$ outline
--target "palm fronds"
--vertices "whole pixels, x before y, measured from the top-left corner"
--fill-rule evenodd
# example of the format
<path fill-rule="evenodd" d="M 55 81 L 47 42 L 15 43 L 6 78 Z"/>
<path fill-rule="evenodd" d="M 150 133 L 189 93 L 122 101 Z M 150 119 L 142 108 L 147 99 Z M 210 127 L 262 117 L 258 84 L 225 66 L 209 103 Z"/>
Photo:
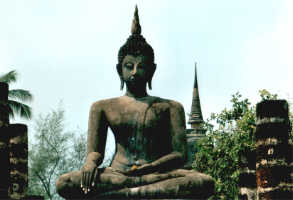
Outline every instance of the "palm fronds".
<path fill-rule="evenodd" d="M 9 94 L 8 95 L 9 99 L 20 100 L 25 102 L 29 102 L 32 101 L 33 97 L 31 93 L 27 90 L 17 89 L 13 89 L 15 90 L 9 90 Z"/>
<path fill-rule="evenodd" d="M 16 71 L 14 70 L 11 71 L 5 74 L 0 76 L 0 82 L 7 82 L 5 83 L 9 84 L 13 82 L 16 82 L 18 75 Z"/>
<path fill-rule="evenodd" d="M 9 90 L 8 95 L 8 99 L 9 99 L 7 103 L 8 105 L 7 110 L 8 108 L 9 117 L 12 118 L 17 114 L 22 118 L 27 119 L 31 119 L 32 115 L 31 107 L 27 105 L 22 103 L 23 102 L 28 102 L 32 101 L 33 97 L 31 93 L 27 90 L 19 89 L 12 89 L 14 90 Z M 8 84 L 12 83 L 17 81 L 18 75 L 18 73 L 14 70 L 11 71 L 3 75 L 0 75 L 0 82 L 4 82 Z"/>
<path fill-rule="evenodd" d="M 19 114 L 20 116 L 21 117 L 27 119 L 31 119 L 32 116 L 31 109 L 28 105 L 12 100 L 8 100 L 8 104 L 10 112 L 9 111 L 9 116 L 12 118 L 14 118 L 15 114 Z"/>

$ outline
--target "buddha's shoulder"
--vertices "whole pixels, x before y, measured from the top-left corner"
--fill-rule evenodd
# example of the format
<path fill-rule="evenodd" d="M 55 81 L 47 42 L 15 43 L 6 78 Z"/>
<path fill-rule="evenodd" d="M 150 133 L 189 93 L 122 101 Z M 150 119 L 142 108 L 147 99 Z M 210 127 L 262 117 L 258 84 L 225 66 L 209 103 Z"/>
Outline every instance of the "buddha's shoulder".
<path fill-rule="evenodd" d="M 177 101 L 169 99 L 168 99 L 154 96 L 150 96 L 150 101 L 151 101 L 153 106 L 157 106 L 166 108 L 171 109 L 183 109 L 183 107 L 181 103 Z"/>
<path fill-rule="evenodd" d="M 133 103 L 135 100 L 126 96 L 122 96 L 118 97 L 100 100 L 93 103 L 91 107 L 92 109 L 107 110 L 108 108 L 112 108 L 127 106 Z M 147 97 L 141 98 L 139 101 L 146 103 L 154 107 L 157 107 L 169 109 L 183 109 L 183 108 L 182 104 L 174 100 L 163 98 L 155 96 L 149 96 Z"/>
<path fill-rule="evenodd" d="M 91 106 L 91 109 L 96 109 L 103 110 L 109 107 L 118 106 L 116 105 L 121 104 L 122 100 L 121 97 L 116 97 L 114 98 L 104 99 L 93 102 Z"/>

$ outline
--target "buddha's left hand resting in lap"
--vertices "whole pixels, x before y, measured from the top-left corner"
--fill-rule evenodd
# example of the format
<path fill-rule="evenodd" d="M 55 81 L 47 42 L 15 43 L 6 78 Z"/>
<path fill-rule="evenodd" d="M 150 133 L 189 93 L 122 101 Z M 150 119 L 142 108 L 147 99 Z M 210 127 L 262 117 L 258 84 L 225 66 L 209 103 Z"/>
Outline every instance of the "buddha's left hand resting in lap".
<path fill-rule="evenodd" d="M 181 169 L 186 161 L 186 157 L 185 114 L 182 105 L 178 102 L 148 95 L 146 89 L 146 84 L 151 90 L 151 81 L 156 68 L 153 49 L 140 34 L 141 30 L 139 23 L 137 9 L 132 27 L 132 34 L 124 45 L 119 49 L 117 70 L 121 80 L 121 90 L 126 83 L 126 94 L 120 97 L 103 100 L 93 103 L 90 110 L 89 119 L 87 153 L 86 164 L 78 171 L 70 172 L 59 177 L 56 184 L 57 190 L 60 195 L 67 199 L 100 198 L 174 198 L 206 198 L 213 193 L 214 181 L 210 176 L 191 170 Z M 112 130 L 116 143 L 116 151 L 111 166 L 104 168 L 98 168 L 103 161 L 108 127 Z"/>

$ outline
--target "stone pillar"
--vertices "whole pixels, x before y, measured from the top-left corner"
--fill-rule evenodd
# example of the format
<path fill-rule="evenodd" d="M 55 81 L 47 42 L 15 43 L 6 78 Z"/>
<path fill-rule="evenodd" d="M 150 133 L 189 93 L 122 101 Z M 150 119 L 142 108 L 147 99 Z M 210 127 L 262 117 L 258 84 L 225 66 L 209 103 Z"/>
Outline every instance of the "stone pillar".
<path fill-rule="evenodd" d="M 196 149 L 196 144 L 201 138 L 205 137 L 205 131 L 202 129 L 186 129 L 187 148 L 187 161 L 185 165 L 184 166 L 185 169 L 192 169 L 192 164 L 195 158 L 195 154 L 197 153 L 198 149 Z"/>
<path fill-rule="evenodd" d="M 256 198 L 256 170 L 255 172 L 256 164 L 256 152 L 250 149 L 245 149 L 245 150 L 239 153 L 239 167 L 240 171 L 238 187 L 239 188 L 238 195 L 238 199 L 241 200 L 255 200 Z"/>
<path fill-rule="evenodd" d="M 290 176 L 290 165 L 292 162 L 292 150 L 289 144 L 290 122 L 288 116 L 288 103 L 284 100 L 266 100 L 257 104 L 256 112 L 257 118 L 256 125 L 256 133 L 255 131 L 257 149 L 256 164 L 257 192 L 257 198 L 260 200 L 287 199 L 293 199 L 293 189 L 292 180 Z"/>
<path fill-rule="evenodd" d="M 9 197 L 12 199 L 21 199 L 25 198 L 27 194 L 28 182 L 28 143 L 27 130 L 27 126 L 23 124 L 11 124 L 9 127 L 9 132 L 11 135 L 9 142 L 10 154 L 10 176 L 11 182 L 9 188 Z"/>
<path fill-rule="evenodd" d="M 7 103 L 8 99 L 8 91 L 9 87 L 7 83 L 1 82 L 0 83 L 0 127 L 6 126 L 7 127 L 9 123 L 9 119 Z"/>
<path fill-rule="evenodd" d="M 9 135 L 7 132 L 7 128 L 9 124 L 9 118 L 7 105 L 8 95 L 8 84 L 6 83 L 0 82 L 0 160 L 1 164 L 0 177 L 0 199 L 4 199 L 8 198 L 8 194 L 9 176 L 9 160 L 8 145 Z"/>

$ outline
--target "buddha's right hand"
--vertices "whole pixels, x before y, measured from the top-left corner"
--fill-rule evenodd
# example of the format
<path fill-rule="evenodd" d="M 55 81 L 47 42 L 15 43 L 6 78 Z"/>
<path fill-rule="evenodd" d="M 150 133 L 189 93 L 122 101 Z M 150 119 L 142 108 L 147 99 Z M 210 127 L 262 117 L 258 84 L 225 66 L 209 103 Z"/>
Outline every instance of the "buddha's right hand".
<path fill-rule="evenodd" d="M 95 182 L 98 171 L 97 165 L 91 162 L 90 163 L 86 163 L 81 169 L 82 176 L 81 179 L 81 187 L 84 193 L 87 194 L 95 184 Z"/>

